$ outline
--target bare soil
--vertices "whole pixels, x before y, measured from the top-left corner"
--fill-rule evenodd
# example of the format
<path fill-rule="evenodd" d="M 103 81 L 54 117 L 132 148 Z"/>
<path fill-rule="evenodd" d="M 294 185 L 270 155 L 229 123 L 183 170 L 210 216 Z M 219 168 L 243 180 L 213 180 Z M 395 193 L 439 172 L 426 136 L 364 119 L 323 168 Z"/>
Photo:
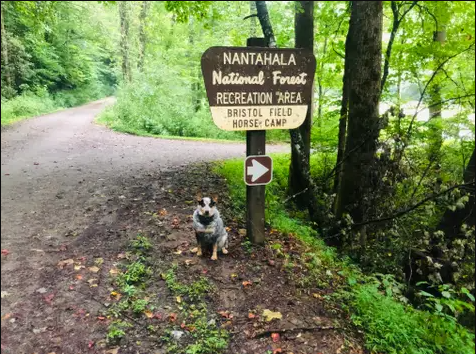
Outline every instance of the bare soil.
<path fill-rule="evenodd" d="M 166 353 L 166 345 L 157 333 L 152 334 L 145 328 L 152 324 L 160 331 L 170 326 L 169 314 L 178 312 L 176 299 L 158 274 L 177 263 L 178 278 L 185 281 L 198 275 L 207 277 L 216 289 L 206 297 L 210 317 L 231 334 L 227 353 L 362 353 L 357 342 L 342 324 L 347 320 L 325 303 L 324 295 L 332 290 L 302 287 L 299 280 L 306 272 L 298 266 L 290 270 L 268 244 L 278 243 L 298 261 L 304 247 L 291 237 L 267 230 L 267 247 L 250 249 L 244 246 L 243 220 L 233 213 L 223 180 L 212 173 L 209 161 L 245 156 L 245 144 L 226 144 L 146 138 L 114 133 L 93 123 L 93 119 L 111 100 L 107 99 L 80 107 L 28 120 L 2 130 L 1 185 L 1 277 L 2 353 Z M 143 315 L 128 319 L 135 325 L 120 343 L 112 347 L 105 340 L 110 319 L 104 315 L 117 298 L 110 294 L 115 290 L 111 269 L 116 269 L 131 242 L 138 234 L 146 235 L 152 242 L 150 261 L 155 272 L 148 281 L 147 290 L 159 316 L 152 318 Z M 216 192 L 220 195 L 219 207 L 230 230 L 231 243 L 229 255 L 220 255 L 217 262 L 190 253 L 195 241 L 190 219 L 194 209 L 194 196 L 199 190 L 206 194 Z M 264 309 L 282 313 L 282 319 L 266 322 L 262 315 Z M 269 151 L 283 151 L 284 147 L 272 146 Z M 272 339 L 272 333 L 279 333 L 279 340 Z"/>

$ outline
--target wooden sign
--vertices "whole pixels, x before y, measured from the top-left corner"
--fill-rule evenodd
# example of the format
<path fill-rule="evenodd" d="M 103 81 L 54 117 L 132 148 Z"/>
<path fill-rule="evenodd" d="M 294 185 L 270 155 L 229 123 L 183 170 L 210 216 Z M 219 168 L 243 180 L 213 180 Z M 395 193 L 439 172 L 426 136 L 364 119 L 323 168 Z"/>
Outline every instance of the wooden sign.
<path fill-rule="evenodd" d="M 239 130 L 293 129 L 298 127 L 304 122 L 309 104 L 312 99 L 312 88 L 316 64 L 315 58 L 311 51 L 303 49 L 286 49 L 247 47 L 211 47 L 203 55 L 201 61 L 204 80 L 212 116 L 215 123 L 219 128 L 230 131 Z"/>

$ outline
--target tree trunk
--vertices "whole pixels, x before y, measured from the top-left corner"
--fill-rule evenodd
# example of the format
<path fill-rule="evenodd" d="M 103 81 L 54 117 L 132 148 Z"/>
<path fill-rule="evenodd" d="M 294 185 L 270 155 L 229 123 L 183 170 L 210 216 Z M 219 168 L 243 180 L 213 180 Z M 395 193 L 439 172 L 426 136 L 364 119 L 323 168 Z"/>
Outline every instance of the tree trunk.
<path fill-rule="evenodd" d="M 381 1 L 372 2 L 362 1 L 353 1 L 349 29 L 346 45 L 346 75 L 345 84 L 348 84 L 348 125 L 341 179 L 337 199 L 337 217 L 341 218 L 344 213 L 348 213 L 356 224 L 363 221 L 365 212 L 371 204 L 372 192 L 370 184 L 379 133 L 379 105 L 381 78 L 383 9 Z M 365 232 L 362 232 L 360 242 L 365 243 Z M 361 244 L 363 252 L 365 244 Z"/>
<path fill-rule="evenodd" d="M 322 59 L 317 78 L 318 84 L 318 107 L 317 122 L 319 129 L 322 125 L 322 119 L 323 95 L 324 95 L 322 83 L 322 74 L 324 71 L 324 59 L 323 61 Z M 328 38 L 326 37 L 324 41 L 323 49 L 322 54 L 323 58 L 326 54 L 327 50 Z"/>
<path fill-rule="evenodd" d="M 257 27 L 256 18 L 257 17 L 253 16 L 250 19 L 250 37 L 256 37 Z M 256 6 L 256 2 L 254 1 L 250 1 L 250 15 L 257 15 L 256 14 L 257 11 Z"/>
<path fill-rule="evenodd" d="M 267 46 L 271 48 L 276 48 L 276 41 L 271 23 L 269 18 L 269 14 L 267 8 L 266 1 L 256 1 L 256 8 L 259 21 L 264 35 L 267 42 Z"/>
<path fill-rule="evenodd" d="M 437 228 L 438 230 L 442 230 L 445 234 L 445 238 L 448 243 L 456 239 L 461 234 L 461 225 L 466 224 L 470 227 L 475 226 L 475 198 L 474 189 L 469 195 L 469 200 L 463 209 L 457 209 L 454 211 L 448 209 L 443 216 Z M 470 183 L 475 181 L 475 152 L 473 149 L 473 152 L 464 174 L 464 183 Z M 439 256 L 443 256 L 441 253 Z"/>
<path fill-rule="evenodd" d="M 129 7 L 129 2 L 125 1 L 119 1 L 119 14 L 120 18 L 121 38 L 120 43 L 122 58 L 122 72 L 124 81 L 130 82 L 132 78 L 131 71 L 129 53 L 130 48 L 129 37 L 130 14 Z"/>
<path fill-rule="evenodd" d="M 314 1 L 296 1 L 295 22 L 295 47 L 313 50 L 314 35 L 313 26 Z M 309 184 L 307 184 L 305 180 L 302 162 L 302 158 L 296 155 L 296 151 L 292 148 L 291 153 L 291 160 L 289 176 L 289 191 L 290 195 L 296 195 L 295 200 L 296 204 L 301 208 L 307 208 L 309 201 L 309 193 L 300 193 L 304 190 L 309 188 Z M 297 129 L 300 133 L 303 144 L 304 144 L 301 153 L 305 154 L 303 157 L 306 161 L 306 165 L 309 166 L 311 129 L 313 112 L 312 98 L 309 105 L 304 123 Z"/>
<path fill-rule="evenodd" d="M 429 161 L 435 161 L 434 166 L 437 166 L 440 161 L 441 149 L 443 143 L 442 132 L 442 118 L 441 114 L 442 106 L 441 88 L 437 81 L 430 90 L 429 123 L 428 125 L 429 129 L 429 136 L 428 157 Z M 433 37 L 433 41 L 442 45 L 444 45 L 446 38 L 446 33 L 445 29 L 440 31 L 435 31 Z"/>
<path fill-rule="evenodd" d="M 334 212 L 336 215 L 339 208 L 339 201 L 337 197 L 339 189 L 339 187 L 342 171 L 342 166 L 344 157 L 348 114 L 349 84 L 348 86 L 349 73 L 348 73 L 351 64 L 348 59 L 349 58 L 349 54 L 346 49 L 344 67 L 343 85 L 341 106 L 339 123 L 338 140 L 338 147 L 336 164 L 335 171 L 333 191 L 336 196 L 334 204 Z M 346 48 L 350 38 L 349 32 L 346 39 Z"/>
<path fill-rule="evenodd" d="M 325 211 L 325 207 L 320 202 L 317 196 L 319 192 L 310 175 L 309 165 L 304 152 L 304 143 L 300 133 L 299 129 L 290 130 L 291 140 L 291 149 L 296 156 L 298 156 L 301 162 L 302 170 L 302 175 L 304 179 L 304 183 L 310 187 L 307 192 L 309 195 L 308 209 L 311 220 L 317 223 L 318 228 L 322 229 L 325 218 L 324 219 Z M 269 18 L 265 1 L 256 1 L 258 18 L 267 43 L 273 43 L 276 45 L 274 34 Z"/>
<path fill-rule="evenodd" d="M 2 0 L 1 5 L 1 51 L 3 64 L 2 67 L 2 72 L 4 72 L 5 78 L 5 82 L 8 88 L 12 86 L 12 80 L 9 62 L 8 42 L 4 21 L 4 15 L 3 11 L 4 3 Z"/>
<path fill-rule="evenodd" d="M 139 35 L 140 49 L 138 63 L 138 67 L 139 71 L 143 71 L 146 49 L 147 42 L 146 25 L 146 20 L 148 13 L 150 5 L 150 1 L 142 1 L 141 7 L 141 11 L 139 17 L 140 24 L 139 29 Z"/>

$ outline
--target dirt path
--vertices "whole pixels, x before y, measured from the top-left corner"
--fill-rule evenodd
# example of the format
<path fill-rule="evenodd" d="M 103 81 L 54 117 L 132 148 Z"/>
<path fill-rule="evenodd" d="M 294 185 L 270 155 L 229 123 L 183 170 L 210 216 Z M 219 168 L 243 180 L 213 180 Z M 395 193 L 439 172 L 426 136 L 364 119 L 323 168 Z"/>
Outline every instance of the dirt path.
<path fill-rule="evenodd" d="M 208 315 L 213 326 L 224 325 L 231 334 L 228 353 L 264 353 L 283 347 L 294 353 L 334 353 L 343 345 L 344 337 L 333 330 L 326 330 L 333 325 L 324 315 L 321 305 L 295 294 L 296 286 L 283 272 L 279 261 L 266 249 L 251 253 L 243 249 L 239 221 L 233 222 L 233 215 L 228 215 L 232 243 L 231 254 L 214 263 L 206 259 L 197 260 L 188 250 L 194 241 L 189 215 L 193 212 L 193 195 L 199 190 L 224 192 L 224 183 L 211 172 L 207 164 L 192 167 L 188 164 L 244 156 L 244 144 L 224 144 L 145 138 L 115 133 L 93 123 L 93 118 L 112 100 L 106 99 L 80 107 L 24 121 L 2 131 L 1 177 L 2 310 L 2 353 L 106 353 L 113 346 L 104 340 L 115 318 L 129 319 L 135 325 L 110 353 L 164 353 L 171 348 L 158 335 L 176 325 L 165 319 L 174 311 L 183 313 L 186 299 L 181 306 L 170 287 L 159 275 L 177 264 L 177 278 L 186 282 L 198 275 L 205 275 L 217 290 L 206 299 Z M 120 299 L 110 293 L 118 289 L 112 275 L 129 257 L 123 256 L 139 233 L 147 235 L 153 251 L 146 256 L 152 271 L 141 292 L 155 312 L 158 323 L 148 324 L 149 316 L 132 317 L 126 310 L 111 316 L 111 307 Z M 258 330 L 266 332 L 266 326 L 247 321 L 249 313 L 278 308 L 284 313 L 294 313 L 290 326 L 308 328 L 319 324 L 316 334 L 311 329 L 287 343 L 275 344 L 267 334 L 251 340 Z M 233 321 L 227 315 L 231 310 L 241 320 Z M 244 289 L 241 282 L 249 280 L 254 285 Z M 269 151 L 283 150 L 281 147 L 269 147 Z"/>

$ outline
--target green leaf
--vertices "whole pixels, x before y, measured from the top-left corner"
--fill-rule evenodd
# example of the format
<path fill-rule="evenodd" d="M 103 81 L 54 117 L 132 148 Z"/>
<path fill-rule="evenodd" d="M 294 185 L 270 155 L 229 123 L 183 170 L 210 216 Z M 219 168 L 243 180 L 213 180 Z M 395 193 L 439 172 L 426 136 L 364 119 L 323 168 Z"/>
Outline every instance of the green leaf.
<path fill-rule="evenodd" d="M 441 312 L 443 309 L 443 305 L 442 305 L 438 303 L 435 305 L 436 310 L 439 312 Z"/>
<path fill-rule="evenodd" d="M 434 295 L 433 295 L 429 293 L 424 291 L 420 291 L 419 294 L 423 296 L 434 298 Z"/>
<path fill-rule="evenodd" d="M 442 296 L 448 299 L 452 298 L 451 297 L 451 293 L 447 291 L 443 291 L 442 294 Z"/>

